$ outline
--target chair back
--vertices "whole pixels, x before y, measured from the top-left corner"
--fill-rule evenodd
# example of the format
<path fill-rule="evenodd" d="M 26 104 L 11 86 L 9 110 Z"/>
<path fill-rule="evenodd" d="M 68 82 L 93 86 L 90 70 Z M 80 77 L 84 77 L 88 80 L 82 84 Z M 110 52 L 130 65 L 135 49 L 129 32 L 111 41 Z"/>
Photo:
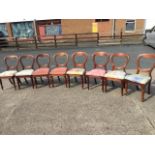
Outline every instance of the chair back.
<path fill-rule="evenodd" d="M 93 60 L 93 64 L 94 68 L 103 68 L 107 70 L 107 65 L 109 61 L 109 54 L 105 52 L 101 51 L 97 51 L 99 52 L 94 52 L 92 55 Z M 97 63 L 96 58 L 98 57 L 102 57 L 103 59 L 103 63 Z"/>
<path fill-rule="evenodd" d="M 67 67 L 69 59 L 69 56 L 67 52 L 64 52 L 63 51 L 55 53 L 54 58 L 54 62 L 55 60 L 56 67 Z M 63 63 L 60 63 L 58 60 L 62 58 L 64 58 L 65 59 Z"/>
<path fill-rule="evenodd" d="M 111 53 L 110 61 L 111 59 L 112 69 L 113 70 L 124 70 L 122 71 L 126 72 L 126 68 L 130 58 L 128 54 L 124 53 L 113 53 L 112 55 Z M 118 66 L 117 64 L 116 66 L 116 62 L 114 60 L 115 58 L 124 59 L 125 60 L 124 63 Z"/>
<path fill-rule="evenodd" d="M 51 59 L 50 60 L 50 55 L 47 53 L 41 53 L 43 54 L 38 54 L 36 57 L 36 62 L 39 68 L 45 68 L 50 67 Z M 42 61 L 42 62 L 46 60 L 42 60 L 45 59 L 47 60 L 45 61 L 47 62 L 41 63 L 41 59 Z"/>
<path fill-rule="evenodd" d="M 154 59 L 155 60 L 155 54 L 153 54 L 149 53 L 151 54 L 145 53 L 138 55 L 136 63 L 137 65 L 137 73 L 136 71 L 137 74 L 141 73 L 145 73 L 149 75 L 151 78 L 151 74 L 153 70 L 155 67 L 155 62 L 148 68 L 145 68 L 141 67 L 142 61 L 144 59 Z"/>
<path fill-rule="evenodd" d="M 19 57 L 16 55 L 9 55 L 4 57 L 4 62 L 6 66 L 6 70 L 17 70 L 18 69 L 19 61 Z M 8 63 L 12 61 L 15 61 L 15 64 L 13 65 L 11 65 Z"/>
<path fill-rule="evenodd" d="M 33 69 L 34 67 L 35 57 L 32 55 L 22 55 L 19 60 L 21 65 L 22 69 Z M 29 64 L 25 64 L 24 61 L 29 61 L 27 62 L 31 61 L 30 62 Z"/>
<path fill-rule="evenodd" d="M 88 59 L 88 54 L 86 52 L 82 51 L 76 51 L 78 52 L 74 52 L 72 55 L 72 58 L 73 66 L 76 67 L 86 68 L 86 64 Z M 77 57 L 79 57 L 83 58 L 82 62 L 77 62 Z"/>

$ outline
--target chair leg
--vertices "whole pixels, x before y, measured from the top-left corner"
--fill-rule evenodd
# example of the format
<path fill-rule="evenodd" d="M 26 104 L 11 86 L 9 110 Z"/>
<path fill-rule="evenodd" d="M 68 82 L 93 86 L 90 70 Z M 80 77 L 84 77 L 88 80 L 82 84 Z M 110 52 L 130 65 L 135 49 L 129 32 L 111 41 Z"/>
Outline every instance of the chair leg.
<path fill-rule="evenodd" d="M 68 82 L 68 86 L 70 89 L 70 77 L 71 76 L 67 75 Z"/>
<path fill-rule="evenodd" d="M 20 89 L 20 82 L 21 82 L 19 78 L 16 78 L 17 80 L 18 89 Z"/>
<path fill-rule="evenodd" d="M 104 89 L 105 81 L 104 83 L 104 78 L 101 78 L 102 84 L 102 92 L 106 91 Z"/>
<path fill-rule="evenodd" d="M 3 89 L 2 79 L 0 79 L 1 88 L 3 91 L 4 87 Z"/>
<path fill-rule="evenodd" d="M 59 75 L 58 78 L 59 84 L 61 81 Z"/>
<path fill-rule="evenodd" d="M 145 87 L 145 85 L 141 85 L 141 100 L 143 103 L 144 99 Z"/>
<path fill-rule="evenodd" d="M 89 82 L 89 76 L 85 77 L 87 78 L 87 87 L 89 91 L 89 84 L 90 80 Z"/>
<path fill-rule="evenodd" d="M 128 81 L 125 81 L 125 92 L 127 96 L 128 93 Z"/>
<path fill-rule="evenodd" d="M 64 76 L 64 81 L 67 89 L 67 78 L 65 74 Z"/>
<path fill-rule="evenodd" d="M 27 85 L 29 84 L 27 79 L 25 77 L 24 79 Z"/>
<path fill-rule="evenodd" d="M 94 80 L 95 84 L 97 84 L 97 81 L 95 77 Z"/>
<path fill-rule="evenodd" d="M 123 96 L 124 83 L 124 81 L 121 81 L 121 95 Z"/>
<path fill-rule="evenodd" d="M 138 92 L 139 88 L 136 84 L 136 88 Z"/>
<path fill-rule="evenodd" d="M 81 78 L 82 90 L 84 87 L 83 75 L 81 75 Z"/>
<path fill-rule="evenodd" d="M 47 76 L 48 84 L 49 88 L 50 86 L 50 80 L 49 76 Z"/>
<path fill-rule="evenodd" d="M 12 81 L 14 86 L 15 91 L 16 89 L 15 77 L 12 77 Z"/>
<path fill-rule="evenodd" d="M 104 89 L 106 93 L 107 91 L 107 79 L 104 79 L 104 86 L 105 88 Z"/>
<path fill-rule="evenodd" d="M 9 78 L 9 82 L 13 85 L 14 84 L 12 80 L 12 79 Z"/>
<path fill-rule="evenodd" d="M 51 87 L 51 83 L 52 83 L 52 87 L 54 87 L 54 81 L 53 76 L 49 76 L 49 87 Z"/>
<path fill-rule="evenodd" d="M 111 80 L 112 86 L 113 87 L 115 87 L 115 83 L 112 81 Z"/>
<path fill-rule="evenodd" d="M 87 83 L 87 78 L 84 74 L 84 82 Z"/>
<path fill-rule="evenodd" d="M 30 77 L 32 86 L 33 90 L 34 88 L 34 81 L 33 77 Z"/>
<path fill-rule="evenodd" d="M 149 81 L 148 86 L 148 94 L 152 93 L 151 92 L 151 81 Z"/>
<path fill-rule="evenodd" d="M 38 78 L 34 77 L 34 85 L 36 89 L 37 87 L 37 79 Z"/>
<path fill-rule="evenodd" d="M 41 76 L 40 79 L 42 84 L 44 81 Z"/>

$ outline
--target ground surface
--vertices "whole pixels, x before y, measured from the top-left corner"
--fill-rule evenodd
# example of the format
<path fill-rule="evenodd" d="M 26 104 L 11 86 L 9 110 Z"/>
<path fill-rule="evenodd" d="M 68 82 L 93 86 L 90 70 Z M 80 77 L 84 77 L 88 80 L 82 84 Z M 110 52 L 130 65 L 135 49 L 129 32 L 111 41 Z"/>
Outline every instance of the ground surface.
<path fill-rule="evenodd" d="M 112 90 L 110 83 L 109 85 L 107 93 L 102 93 L 100 85 L 95 86 L 93 82 L 90 90 L 85 89 L 82 91 L 81 86 L 72 81 L 71 89 L 65 88 L 63 81 L 59 85 L 56 79 L 55 88 L 48 88 L 47 84 L 40 85 L 38 89 L 33 90 L 31 86 L 23 86 L 21 90 L 14 90 L 12 86 L 8 81 L 4 81 L 5 90 L 0 92 L 0 134 L 155 134 L 155 74 L 153 71 L 152 91 L 152 95 L 145 94 L 145 102 L 140 102 L 140 91 L 136 91 L 135 87 L 130 87 L 129 95 L 121 97 L 119 86 Z M 138 45 L 130 46 L 123 47 L 119 46 L 111 47 L 104 47 L 103 49 L 110 52 L 118 51 L 130 53 L 132 59 L 134 60 L 137 55 L 142 51 L 154 53 L 155 51 L 149 47 L 145 47 Z M 128 68 L 133 68 L 135 64 L 131 61 Z M 2 57 L 10 52 L 1 52 L 0 57 Z M 86 51 L 92 51 L 95 49 L 82 49 Z M 24 52 L 36 54 L 38 53 L 34 51 L 32 52 Z M 133 70 L 128 70 L 128 72 L 133 72 Z"/>

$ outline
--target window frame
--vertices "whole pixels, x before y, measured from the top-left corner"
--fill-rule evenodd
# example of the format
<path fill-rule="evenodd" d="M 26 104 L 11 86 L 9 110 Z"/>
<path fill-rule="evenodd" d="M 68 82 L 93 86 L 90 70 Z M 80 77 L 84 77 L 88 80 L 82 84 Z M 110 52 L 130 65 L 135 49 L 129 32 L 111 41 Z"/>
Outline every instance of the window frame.
<path fill-rule="evenodd" d="M 136 19 L 126 19 L 125 24 L 125 32 L 128 33 L 134 33 L 136 29 Z M 134 22 L 134 29 L 132 30 L 126 30 L 126 25 L 128 21 L 129 20 L 134 20 L 133 24 Z M 129 23 L 130 23 L 130 22 L 129 21 Z"/>
<path fill-rule="evenodd" d="M 111 20 L 109 19 L 95 19 L 96 24 L 97 23 L 104 22 L 109 22 Z"/>

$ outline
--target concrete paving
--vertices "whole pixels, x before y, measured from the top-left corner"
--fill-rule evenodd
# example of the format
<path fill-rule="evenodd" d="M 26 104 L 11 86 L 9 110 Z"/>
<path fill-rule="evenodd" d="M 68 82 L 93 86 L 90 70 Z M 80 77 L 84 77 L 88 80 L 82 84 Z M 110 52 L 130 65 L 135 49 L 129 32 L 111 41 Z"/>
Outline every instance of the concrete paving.
<path fill-rule="evenodd" d="M 80 85 L 72 82 L 71 88 L 65 88 L 65 85 L 61 82 L 60 85 L 56 79 L 56 86 L 53 88 L 48 88 L 47 83 L 39 86 L 39 88 L 33 90 L 30 84 L 29 86 L 24 85 L 21 90 L 14 90 L 13 86 L 6 80 L 4 80 L 4 91 L 0 90 L 0 134 L 5 135 L 11 134 L 15 135 L 24 134 L 28 135 L 39 134 L 55 134 L 59 135 L 70 134 L 99 134 L 112 135 L 117 134 L 122 135 L 127 134 L 131 135 L 151 134 L 155 134 L 155 72 L 153 72 L 152 91 L 151 95 L 145 94 L 145 102 L 140 102 L 140 91 L 136 91 L 135 87 L 130 87 L 129 95 L 124 95 L 122 98 L 119 86 L 112 90 L 110 83 L 109 85 L 107 93 L 102 93 L 100 85 L 94 85 L 92 80 L 92 85 L 90 91 L 86 88 L 82 90 Z M 138 47 L 132 46 L 133 51 Z M 137 53 L 133 52 L 133 59 Z M 133 72 L 133 70 L 128 70 L 128 72 Z M 132 61 L 130 68 L 132 68 Z M 129 52 L 129 49 L 125 50 Z M 146 49 L 149 47 L 145 47 Z"/>
<path fill-rule="evenodd" d="M 40 85 L 38 89 L 33 90 L 31 86 L 23 86 L 21 90 L 15 90 L 7 80 L 4 81 L 5 88 L 4 92 L 0 90 L 0 134 L 25 134 L 29 135 L 36 134 L 57 134 L 62 135 L 67 134 L 113 134 L 111 135 L 118 134 L 120 135 L 125 134 L 135 134 L 139 135 L 144 134 L 155 134 L 155 73 L 154 74 L 154 78 L 152 82 L 152 95 L 145 94 L 145 102 L 140 102 L 140 91 L 135 91 L 135 87 L 130 87 L 130 91 L 129 95 L 125 95 L 122 97 L 120 93 L 120 88 L 112 89 L 110 84 L 108 88 L 110 90 L 106 93 L 102 93 L 100 84 L 94 86 L 93 81 L 90 91 L 86 88 L 82 90 L 81 86 L 75 83 L 76 82 L 72 83 L 71 88 L 67 88 L 61 83 L 59 84 L 57 80 L 55 88 L 48 88 L 47 84 Z"/>

